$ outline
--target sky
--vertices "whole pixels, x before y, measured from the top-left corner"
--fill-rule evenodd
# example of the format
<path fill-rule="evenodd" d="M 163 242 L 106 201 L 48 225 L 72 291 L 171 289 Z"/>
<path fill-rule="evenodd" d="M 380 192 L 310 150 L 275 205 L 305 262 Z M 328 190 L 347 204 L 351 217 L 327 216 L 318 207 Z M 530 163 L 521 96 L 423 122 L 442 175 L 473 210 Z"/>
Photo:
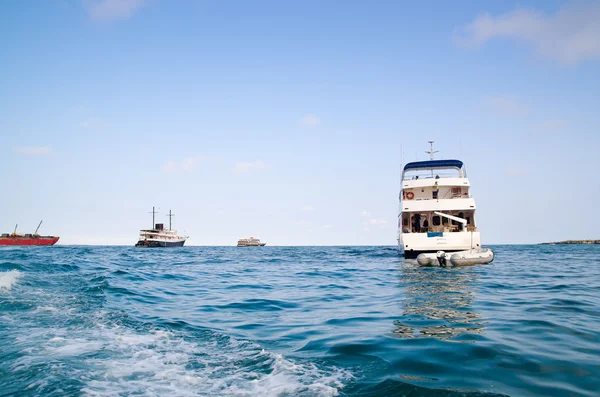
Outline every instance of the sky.
<path fill-rule="evenodd" d="M 428 140 L 434 140 L 438 158 L 464 160 L 477 206 L 477 221 L 483 244 L 530 243 L 568 239 L 600 238 L 597 204 L 600 188 L 600 1 L 579 1 L 305 1 L 27 0 L 0 2 L 0 184 L 0 232 L 32 231 L 43 218 L 40 234 L 60 235 L 60 244 L 135 244 L 140 229 L 151 227 L 151 207 L 157 207 L 157 221 L 168 223 L 169 208 L 174 212 L 173 227 L 189 237 L 187 245 L 234 245 L 238 238 L 256 236 L 270 245 L 397 245 L 398 198 L 402 163 L 427 159 Z"/>

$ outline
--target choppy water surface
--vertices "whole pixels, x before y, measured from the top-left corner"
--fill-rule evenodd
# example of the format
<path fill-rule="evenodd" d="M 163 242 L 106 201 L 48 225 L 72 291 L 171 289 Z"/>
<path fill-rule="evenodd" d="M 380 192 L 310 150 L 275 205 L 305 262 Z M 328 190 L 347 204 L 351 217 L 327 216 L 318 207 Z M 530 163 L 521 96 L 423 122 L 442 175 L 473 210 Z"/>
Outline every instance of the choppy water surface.
<path fill-rule="evenodd" d="M 401 258 L 393 247 L 278 247 L 248 248 L 188 247 L 167 250 L 126 247 L 56 247 L 0 248 L 0 395 L 26 396 L 131 395 L 170 396 L 462 396 L 493 395 L 526 396 L 597 396 L 600 388 L 600 246 L 497 246 L 495 261 L 490 265 L 454 269 L 422 268 Z"/>

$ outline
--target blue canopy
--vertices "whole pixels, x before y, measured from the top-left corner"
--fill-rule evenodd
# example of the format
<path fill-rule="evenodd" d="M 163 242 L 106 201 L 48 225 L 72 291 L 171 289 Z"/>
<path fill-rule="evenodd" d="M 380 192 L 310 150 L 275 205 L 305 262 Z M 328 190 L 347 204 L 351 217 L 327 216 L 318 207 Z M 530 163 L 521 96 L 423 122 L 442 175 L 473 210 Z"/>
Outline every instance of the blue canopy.
<path fill-rule="evenodd" d="M 461 169 L 463 166 L 463 162 L 459 160 L 432 160 L 428 161 L 411 162 L 406 164 L 403 171 L 420 169 L 439 168 L 457 168 Z"/>

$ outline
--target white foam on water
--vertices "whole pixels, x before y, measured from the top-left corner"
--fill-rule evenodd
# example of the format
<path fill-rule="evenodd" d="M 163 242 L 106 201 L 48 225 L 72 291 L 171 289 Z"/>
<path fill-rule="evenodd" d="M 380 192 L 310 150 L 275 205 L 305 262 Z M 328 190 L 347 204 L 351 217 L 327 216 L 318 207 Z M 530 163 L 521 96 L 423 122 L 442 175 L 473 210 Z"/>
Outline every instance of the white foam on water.
<path fill-rule="evenodd" d="M 39 306 L 34 310 L 37 312 L 56 312 L 59 310 L 55 307 L 51 306 Z"/>
<path fill-rule="evenodd" d="M 38 301 L 35 309 L 30 312 L 32 316 L 55 317 L 55 321 L 47 322 L 47 327 L 36 327 L 14 334 L 14 342 L 20 347 L 20 356 L 10 364 L 12 373 L 26 371 L 41 365 L 45 367 L 44 376 L 26 386 L 39 395 L 55 392 L 64 378 L 81 382 L 80 394 L 91 396 L 121 396 L 126 395 L 149 396 L 286 396 L 336 396 L 350 377 L 349 372 L 327 365 L 318 365 L 310 361 L 296 360 L 265 350 L 256 343 L 206 331 L 189 334 L 178 331 L 133 329 L 111 320 L 114 312 L 102 311 L 86 314 L 75 309 L 69 310 L 58 297 L 54 300 Z M 17 280 L 18 271 L 11 278 Z M 58 326 L 57 322 L 67 326 Z"/>
<path fill-rule="evenodd" d="M 251 342 L 241 342 L 234 339 L 214 336 L 196 343 L 185 340 L 177 333 L 162 331 L 142 333 L 122 328 L 101 328 L 94 336 L 94 341 L 102 341 L 102 353 L 111 353 L 109 358 L 91 358 L 85 362 L 93 369 L 87 375 L 87 385 L 81 389 L 83 394 L 93 396 L 148 395 L 197 396 L 281 396 L 285 395 L 304 396 L 336 396 L 349 376 L 347 372 L 336 368 L 322 369 L 311 363 L 297 363 L 278 354 L 268 352 Z"/>
<path fill-rule="evenodd" d="M 17 270 L 10 270 L 12 271 L 0 272 L 0 291 L 6 290 L 10 290 L 15 283 L 16 283 L 18 279 L 22 274 Z"/>
<path fill-rule="evenodd" d="M 91 314 L 88 325 L 75 328 L 41 328 L 33 329 L 17 338 L 17 343 L 22 344 L 21 356 L 11 364 L 12 372 L 26 371 L 35 366 L 51 364 L 43 377 L 27 387 L 41 395 L 56 391 L 57 383 L 66 378 L 81 381 L 81 394 L 89 396 L 120 396 L 127 395 L 150 396 L 275 396 L 336 396 L 351 376 L 348 372 L 331 366 L 319 366 L 311 362 L 297 361 L 266 350 L 257 344 L 207 332 L 185 338 L 183 332 L 159 330 L 141 331 L 118 325 Z"/>

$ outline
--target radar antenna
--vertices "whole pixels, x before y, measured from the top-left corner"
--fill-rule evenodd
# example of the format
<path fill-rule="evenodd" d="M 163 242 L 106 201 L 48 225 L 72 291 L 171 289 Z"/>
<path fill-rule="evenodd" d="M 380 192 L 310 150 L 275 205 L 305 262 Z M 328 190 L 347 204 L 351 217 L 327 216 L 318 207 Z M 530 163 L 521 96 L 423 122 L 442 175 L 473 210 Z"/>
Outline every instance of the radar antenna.
<path fill-rule="evenodd" d="M 174 214 L 172 214 L 171 210 L 169 210 L 169 214 L 167 215 L 169 218 L 169 230 L 172 230 L 171 225 L 172 217 L 176 215 Z"/>
<path fill-rule="evenodd" d="M 430 160 L 434 160 L 434 154 L 438 152 L 436 149 L 434 152 L 433 147 L 434 141 L 428 141 L 428 142 L 430 145 L 430 150 L 425 152 L 430 155 Z"/>

